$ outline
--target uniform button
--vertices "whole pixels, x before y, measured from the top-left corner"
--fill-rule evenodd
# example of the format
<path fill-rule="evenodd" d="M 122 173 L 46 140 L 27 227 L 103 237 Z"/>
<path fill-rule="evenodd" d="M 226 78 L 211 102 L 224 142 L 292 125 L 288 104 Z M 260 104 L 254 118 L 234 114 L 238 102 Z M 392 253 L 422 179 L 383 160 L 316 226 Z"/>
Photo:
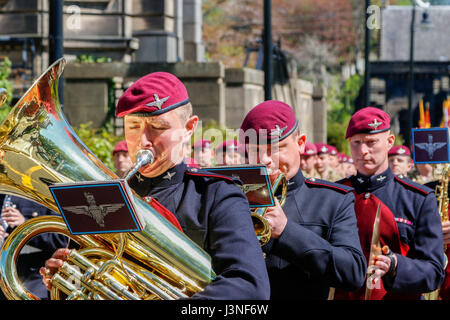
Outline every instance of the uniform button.
<path fill-rule="evenodd" d="M 368 199 L 369 197 L 370 199 L 370 193 L 365 193 L 364 198 Z"/>
<path fill-rule="evenodd" d="M 38 212 L 34 211 L 32 214 L 32 217 L 37 217 L 38 216 Z"/>

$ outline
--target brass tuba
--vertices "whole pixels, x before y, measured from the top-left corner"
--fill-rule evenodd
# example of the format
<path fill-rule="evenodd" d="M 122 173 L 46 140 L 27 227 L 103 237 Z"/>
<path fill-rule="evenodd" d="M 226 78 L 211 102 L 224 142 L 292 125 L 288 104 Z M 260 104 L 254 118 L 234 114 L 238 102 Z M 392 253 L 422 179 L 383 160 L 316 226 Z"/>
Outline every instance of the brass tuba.
<path fill-rule="evenodd" d="M 211 257 L 201 248 L 175 227 L 148 203 L 133 192 L 134 202 L 143 220 L 142 232 L 84 235 L 70 235 L 62 216 L 44 216 L 33 218 L 16 228 L 5 241 L 0 251 L 0 287 L 8 299 L 38 299 L 23 286 L 17 274 L 16 261 L 22 247 L 34 236 L 48 232 L 64 234 L 80 246 L 78 250 L 72 249 L 67 261 L 52 278 L 51 299 L 173 299 L 186 298 L 204 289 L 215 277 L 211 264 Z M 65 59 L 60 59 L 51 65 L 34 83 L 12 109 L 0 127 L 0 192 L 26 198 L 43 205 L 56 212 L 60 212 L 48 188 L 53 183 L 118 179 L 80 140 L 65 119 L 60 107 L 57 90 L 59 78 L 64 69 Z"/>
<path fill-rule="evenodd" d="M 267 207 L 261 207 L 257 208 L 251 212 L 251 216 L 254 227 L 255 232 L 261 246 L 265 245 L 269 241 L 271 237 L 271 228 L 264 216 L 267 210 Z M 283 206 L 285 202 L 286 198 L 287 188 L 287 181 L 285 175 L 281 173 L 274 182 L 272 187 L 272 193 L 274 197 L 280 187 L 281 189 L 281 196 L 280 205 Z"/>

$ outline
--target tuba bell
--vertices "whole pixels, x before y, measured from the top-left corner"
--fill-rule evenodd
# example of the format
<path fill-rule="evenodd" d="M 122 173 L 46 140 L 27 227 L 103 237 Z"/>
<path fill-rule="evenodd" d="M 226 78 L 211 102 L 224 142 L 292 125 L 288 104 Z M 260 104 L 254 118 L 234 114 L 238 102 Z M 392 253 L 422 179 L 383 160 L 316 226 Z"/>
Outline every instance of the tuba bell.
<path fill-rule="evenodd" d="M 269 224 L 264 216 L 267 210 L 267 207 L 259 207 L 251 212 L 251 216 L 254 227 L 255 232 L 261 247 L 269 241 L 271 237 L 271 228 Z M 278 191 L 281 187 L 281 196 L 280 205 L 283 206 L 285 202 L 286 198 L 287 188 L 287 181 L 285 175 L 281 173 L 274 182 L 271 188 L 274 196 Z"/>
<path fill-rule="evenodd" d="M 78 235 L 71 235 L 61 216 L 43 216 L 30 219 L 15 229 L 6 239 L 0 251 L 0 287 L 8 299 L 23 300 L 39 299 L 22 285 L 17 272 L 16 260 L 23 246 L 33 237 L 48 232 L 65 235 L 78 244 L 79 248 L 71 250 L 68 258 L 52 279 L 51 299 L 113 299 L 122 300 L 176 299 L 189 297 L 202 290 L 216 277 L 211 266 L 211 258 L 207 253 L 167 220 L 150 204 L 133 192 L 135 206 L 143 220 L 142 232 Z M 99 160 L 79 139 L 64 117 L 58 99 L 58 81 L 66 63 L 63 58 L 51 65 L 34 83 L 12 109 L 7 117 L 0 126 L 0 192 L 25 198 L 38 203 L 54 211 L 60 212 L 48 188 L 52 184 L 85 181 L 119 179 L 116 175 Z"/>

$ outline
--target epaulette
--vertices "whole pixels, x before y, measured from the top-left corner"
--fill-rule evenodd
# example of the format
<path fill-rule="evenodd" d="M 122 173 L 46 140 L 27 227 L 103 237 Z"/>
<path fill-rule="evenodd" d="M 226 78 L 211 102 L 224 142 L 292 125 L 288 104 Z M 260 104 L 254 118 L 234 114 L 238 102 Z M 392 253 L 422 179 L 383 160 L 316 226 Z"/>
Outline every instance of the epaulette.
<path fill-rule="evenodd" d="M 426 186 L 415 182 L 405 177 L 394 176 L 394 180 L 399 182 L 404 186 L 412 190 L 417 191 L 423 194 L 427 195 L 433 191 L 432 189 Z"/>
<path fill-rule="evenodd" d="M 190 175 L 191 176 L 204 177 L 216 179 L 220 179 L 239 184 L 243 184 L 241 180 L 230 176 L 217 174 L 209 171 L 191 167 L 186 169 L 186 174 Z"/>
<path fill-rule="evenodd" d="M 336 191 L 343 193 L 347 193 L 351 192 L 354 188 L 345 185 L 332 182 L 331 181 L 314 178 L 309 178 L 311 179 L 305 179 L 305 183 L 312 186 L 319 187 L 323 187 L 335 190 Z"/>

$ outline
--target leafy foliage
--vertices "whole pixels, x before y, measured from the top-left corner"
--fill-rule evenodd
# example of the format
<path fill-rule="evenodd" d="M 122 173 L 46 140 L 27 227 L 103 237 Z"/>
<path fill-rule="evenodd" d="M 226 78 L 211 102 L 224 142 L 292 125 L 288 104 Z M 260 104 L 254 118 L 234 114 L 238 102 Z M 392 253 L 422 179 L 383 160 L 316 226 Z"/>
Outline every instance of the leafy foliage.
<path fill-rule="evenodd" d="M 0 123 L 7 116 L 11 109 L 10 103 L 11 103 L 13 96 L 13 87 L 11 81 L 8 79 L 11 73 L 11 62 L 9 58 L 5 56 L 0 63 L 0 88 L 6 89 L 7 93 L 7 99 L 2 107 L 0 105 Z"/>
<path fill-rule="evenodd" d="M 107 167 L 114 171 L 114 163 L 112 153 L 116 143 L 121 140 L 123 140 L 123 137 L 115 136 L 113 133 L 113 128 L 109 125 L 99 128 L 92 128 L 92 122 L 87 123 L 81 124 L 78 128 L 74 128 L 74 130 L 80 139 Z"/>
<path fill-rule="evenodd" d="M 338 78 L 335 78 L 332 84 L 329 88 L 327 97 L 328 103 L 330 108 L 327 113 L 327 135 L 328 139 L 327 143 L 334 145 L 342 152 L 349 154 L 349 146 L 345 138 L 345 135 L 348 123 L 354 111 L 354 104 L 360 89 L 363 83 L 363 79 L 358 75 L 354 75 L 348 79 L 340 86 Z"/>

